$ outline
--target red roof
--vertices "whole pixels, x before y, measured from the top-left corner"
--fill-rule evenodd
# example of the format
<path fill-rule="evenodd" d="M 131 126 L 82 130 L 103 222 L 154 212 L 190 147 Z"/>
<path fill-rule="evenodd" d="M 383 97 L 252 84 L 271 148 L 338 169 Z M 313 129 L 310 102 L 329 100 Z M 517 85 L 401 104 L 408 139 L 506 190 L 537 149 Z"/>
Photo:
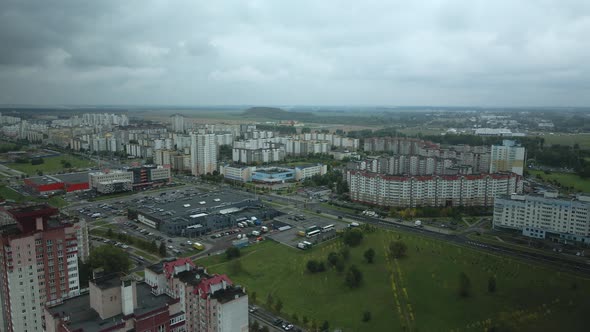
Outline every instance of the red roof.
<path fill-rule="evenodd" d="M 163 266 L 163 270 L 164 270 L 166 274 L 166 278 L 170 278 L 174 273 L 175 267 L 182 266 L 183 266 L 188 263 L 191 267 L 195 268 L 195 265 L 190 258 L 186 257 L 185 258 L 181 258 L 171 262 L 164 263 Z"/>
<path fill-rule="evenodd" d="M 203 298 L 207 298 L 207 295 L 210 294 L 211 285 L 215 285 L 221 283 L 224 281 L 229 285 L 233 284 L 231 280 L 224 274 L 220 274 L 222 275 L 216 275 L 208 279 L 204 280 L 202 280 L 198 286 L 198 288 L 193 289 L 193 293 L 197 295 L 200 290 L 201 296 Z"/>

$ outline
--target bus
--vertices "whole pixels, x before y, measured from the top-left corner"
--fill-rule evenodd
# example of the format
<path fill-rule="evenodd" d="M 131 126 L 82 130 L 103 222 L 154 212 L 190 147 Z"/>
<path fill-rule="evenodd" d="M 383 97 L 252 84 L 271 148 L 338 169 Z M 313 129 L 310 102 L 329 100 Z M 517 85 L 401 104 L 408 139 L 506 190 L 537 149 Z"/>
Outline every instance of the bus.
<path fill-rule="evenodd" d="M 197 250 L 202 250 L 204 249 L 204 245 L 197 242 L 194 242 L 193 244 L 193 248 Z"/>
<path fill-rule="evenodd" d="M 308 235 L 305 235 L 309 238 L 316 236 L 321 233 L 321 230 L 315 230 L 313 231 L 312 231 L 306 234 Z"/>
<path fill-rule="evenodd" d="M 322 227 L 322 231 L 321 229 L 322 232 L 326 232 L 330 231 L 334 229 L 334 225 L 332 224 Z"/>

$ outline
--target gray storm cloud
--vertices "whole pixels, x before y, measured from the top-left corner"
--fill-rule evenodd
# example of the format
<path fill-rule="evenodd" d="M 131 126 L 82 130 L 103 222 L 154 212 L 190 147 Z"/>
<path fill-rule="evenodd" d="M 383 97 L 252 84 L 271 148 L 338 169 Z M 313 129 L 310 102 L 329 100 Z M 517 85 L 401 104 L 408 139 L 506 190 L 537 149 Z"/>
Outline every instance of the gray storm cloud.
<path fill-rule="evenodd" d="M 556 105 L 587 106 L 590 102 L 590 2 L 586 1 L 344 1 L 89 1 L 5 1 L 0 5 L 0 104 L 176 104 L 180 105 L 227 104 L 317 104 L 414 105 L 551 106 Z"/>

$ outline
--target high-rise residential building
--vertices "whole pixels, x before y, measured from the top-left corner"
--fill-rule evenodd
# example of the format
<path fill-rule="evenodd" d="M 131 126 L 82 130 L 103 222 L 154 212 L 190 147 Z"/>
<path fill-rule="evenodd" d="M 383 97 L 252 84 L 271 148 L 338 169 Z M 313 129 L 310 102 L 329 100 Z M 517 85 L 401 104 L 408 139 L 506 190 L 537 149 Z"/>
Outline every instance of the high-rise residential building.
<path fill-rule="evenodd" d="M 214 275 L 208 274 L 205 268 L 196 266 L 190 258 L 182 258 L 174 261 L 162 262 L 145 268 L 145 282 L 152 287 L 152 293 L 156 295 L 167 295 L 179 301 L 180 309 L 184 314 L 186 331 L 244 332 L 248 332 L 248 297 L 241 287 L 233 285 L 232 281 L 225 275 Z"/>
<path fill-rule="evenodd" d="M 192 133 L 191 136 L 192 141 L 191 144 L 191 166 L 192 174 L 196 176 L 212 173 L 217 170 L 217 148 L 215 134 L 198 134 Z"/>
<path fill-rule="evenodd" d="M 44 316 L 46 332 L 96 332 L 100 331 L 119 332 L 139 331 L 162 332 L 178 332 L 197 331 L 185 329 L 185 314 L 180 306 L 179 301 L 166 294 L 155 294 L 151 286 L 145 283 L 137 282 L 131 277 L 114 274 L 103 274 L 99 271 L 95 271 L 92 278 L 89 282 L 89 292 L 70 298 L 55 305 L 46 307 Z"/>
<path fill-rule="evenodd" d="M 73 296 L 77 296 L 80 291 L 78 272 L 79 243 L 79 236 L 84 236 L 85 232 L 80 233 L 73 223 L 61 221 L 58 216 L 58 210 L 45 204 L 41 205 L 19 207 L 0 210 L 0 298 L 2 305 L 0 319 L 0 330 L 10 332 L 25 332 L 44 331 L 43 322 L 44 306 L 53 305 Z"/>
<path fill-rule="evenodd" d="M 185 128 L 184 120 L 184 116 L 183 116 L 179 114 L 175 114 L 170 117 L 171 124 L 171 128 L 173 132 L 184 132 Z"/>
<path fill-rule="evenodd" d="M 524 172 L 524 169 L 526 154 L 525 148 L 521 146 L 514 141 L 510 140 L 503 140 L 503 145 L 492 145 L 490 161 L 490 173 L 506 171 L 512 172 L 522 176 Z"/>
<path fill-rule="evenodd" d="M 590 196 L 580 195 L 575 198 L 567 197 L 558 197 L 557 193 L 547 192 L 542 195 L 506 195 L 496 198 L 494 204 L 493 227 L 519 230 L 525 236 L 537 238 L 550 238 L 564 242 L 572 241 L 590 244 Z"/>

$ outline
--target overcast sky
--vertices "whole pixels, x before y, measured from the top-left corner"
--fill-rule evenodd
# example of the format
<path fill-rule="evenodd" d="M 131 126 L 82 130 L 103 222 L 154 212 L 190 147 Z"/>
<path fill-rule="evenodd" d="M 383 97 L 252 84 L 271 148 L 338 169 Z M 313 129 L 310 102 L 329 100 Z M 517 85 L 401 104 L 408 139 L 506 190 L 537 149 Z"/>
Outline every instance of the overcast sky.
<path fill-rule="evenodd" d="M 590 1 L 549 0 L 373 1 L 368 0 L 256 1 L 159 1 L 139 0 L 55 1 L 1 0 L 0 5 L 0 104 L 159 104 L 176 105 L 247 104 L 270 105 L 468 105 L 491 106 L 590 106 Z"/>

